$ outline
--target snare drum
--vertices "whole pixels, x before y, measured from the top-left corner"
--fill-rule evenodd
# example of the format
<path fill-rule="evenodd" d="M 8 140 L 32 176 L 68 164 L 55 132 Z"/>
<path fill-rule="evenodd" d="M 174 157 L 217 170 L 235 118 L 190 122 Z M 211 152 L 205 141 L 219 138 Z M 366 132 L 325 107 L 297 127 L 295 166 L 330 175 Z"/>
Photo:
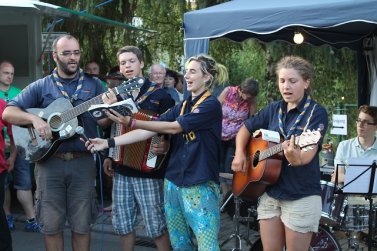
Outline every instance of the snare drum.
<path fill-rule="evenodd" d="M 321 221 L 320 219 L 321 224 L 333 226 L 340 224 L 344 218 L 344 212 L 347 201 L 343 194 L 334 194 L 335 190 L 335 186 L 333 183 L 321 180 L 321 186 L 322 194 L 321 193 L 322 200 L 322 206 Z"/>
<path fill-rule="evenodd" d="M 367 230 L 369 227 L 369 205 L 348 205 L 346 211 L 346 216 L 344 221 L 343 226 L 346 230 L 354 231 L 358 231 Z M 373 228 L 375 224 L 376 211 L 376 208 L 377 207 L 373 206 L 372 211 L 372 218 Z"/>

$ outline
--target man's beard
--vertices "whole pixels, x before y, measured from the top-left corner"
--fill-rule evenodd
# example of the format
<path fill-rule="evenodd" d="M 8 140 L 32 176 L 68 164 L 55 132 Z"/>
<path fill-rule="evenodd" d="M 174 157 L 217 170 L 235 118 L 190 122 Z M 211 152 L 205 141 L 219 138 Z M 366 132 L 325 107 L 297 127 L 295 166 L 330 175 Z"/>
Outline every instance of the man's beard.
<path fill-rule="evenodd" d="M 76 74 L 78 69 L 78 63 L 74 70 L 70 70 L 68 66 L 68 63 L 65 63 L 60 60 L 58 56 L 57 59 L 57 64 L 60 70 L 66 74 L 68 76 L 72 76 Z"/>

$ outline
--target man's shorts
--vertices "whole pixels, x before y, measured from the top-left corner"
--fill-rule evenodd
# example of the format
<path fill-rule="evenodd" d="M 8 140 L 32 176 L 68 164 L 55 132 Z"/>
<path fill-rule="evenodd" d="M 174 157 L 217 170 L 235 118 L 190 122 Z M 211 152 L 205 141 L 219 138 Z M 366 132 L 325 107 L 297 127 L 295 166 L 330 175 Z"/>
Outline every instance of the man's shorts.
<path fill-rule="evenodd" d="M 279 217 L 285 226 L 297 232 L 303 233 L 312 232 L 318 232 L 319 221 L 321 217 L 322 205 L 321 196 L 317 195 L 309 196 L 296 200 L 289 201 L 287 200 L 279 200 L 275 199 L 264 193 L 259 200 L 259 204 L 257 209 L 258 215 L 258 220 L 265 219 L 270 219 L 274 217 Z"/>
<path fill-rule="evenodd" d="M 96 170 L 95 162 L 89 153 L 88 155 L 69 160 L 63 160 L 54 156 L 46 161 L 36 164 L 35 171 L 35 175 L 37 184 L 36 199 L 36 215 L 38 223 L 42 225 L 42 233 L 47 234 L 56 234 L 64 231 L 66 221 L 68 221 L 72 231 L 79 234 L 85 234 L 89 233 L 91 225 L 96 221 L 98 213 L 98 206 L 95 188 Z"/>

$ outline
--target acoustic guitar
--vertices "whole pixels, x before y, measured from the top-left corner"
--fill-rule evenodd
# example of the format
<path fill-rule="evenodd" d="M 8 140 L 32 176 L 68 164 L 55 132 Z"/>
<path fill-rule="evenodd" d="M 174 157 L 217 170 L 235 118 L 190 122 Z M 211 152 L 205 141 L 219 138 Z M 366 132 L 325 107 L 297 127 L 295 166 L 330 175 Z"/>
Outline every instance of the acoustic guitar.
<path fill-rule="evenodd" d="M 52 139 L 48 141 L 42 139 L 31 125 L 21 126 L 12 125 L 13 136 L 16 146 L 25 152 L 25 159 L 33 162 L 45 160 L 55 153 L 61 143 L 76 134 L 75 131 L 78 125 L 78 121 L 77 117 L 87 111 L 91 105 L 104 103 L 102 101 L 102 94 L 101 94 L 74 107 L 68 99 L 62 98 L 58 98 L 45 108 L 32 108 L 25 110 L 28 112 L 38 116 L 45 120 L 50 126 L 52 133 Z M 126 93 L 131 93 L 133 90 L 140 89 L 145 80 L 139 77 L 125 81 L 119 86 L 112 88 L 115 94 Z"/>
<path fill-rule="evenodd" d="M 246 172 L 235 172 L 233 176 L 233 195 L 250 200 L 254 200 L 262 195 L 268 185 L 274 184 L 278 179 L 280 175 L 283 156 L 283 152 L 282 143 L 278 144 L 268 141 L 263 140 L 260 135 L 256 137 L 251 137 L 248 146 L 248 150 L 249 156 L 247 162 L 247 168 Z M 309 131 L 303 133 L 295 138 L 296 145 L 300 146 L 300 149 L 309 150 L 311 145 L 317 144 L 321 137 L 320 131 L 314 131 L 310 132 Z"/>

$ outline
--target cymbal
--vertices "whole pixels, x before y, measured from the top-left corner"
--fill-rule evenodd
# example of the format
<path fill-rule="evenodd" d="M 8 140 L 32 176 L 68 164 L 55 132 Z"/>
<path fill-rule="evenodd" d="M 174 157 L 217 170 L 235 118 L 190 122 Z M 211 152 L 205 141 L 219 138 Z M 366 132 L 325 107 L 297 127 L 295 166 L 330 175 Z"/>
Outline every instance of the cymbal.
<path fill-rule="evenodd" d="M 221 177 L 226 179 L 233 180 L 233 174 L 231 173 L 224 173 L 220 172 L 219 175 Z"/>

